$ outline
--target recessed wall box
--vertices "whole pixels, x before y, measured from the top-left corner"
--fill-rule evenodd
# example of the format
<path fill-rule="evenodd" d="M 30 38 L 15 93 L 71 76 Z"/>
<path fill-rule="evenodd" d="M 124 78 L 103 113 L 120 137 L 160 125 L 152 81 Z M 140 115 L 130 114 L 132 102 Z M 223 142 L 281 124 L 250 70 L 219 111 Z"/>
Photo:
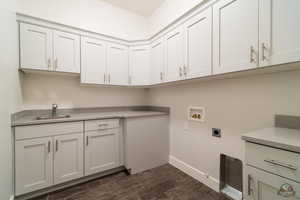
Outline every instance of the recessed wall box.
<path fill-rule="evenodd" d="M 204 122 L 205 120 L 205 108 L 203 107 L 189 107 L 188 110 L 188 119 L 192 121 Z"/>

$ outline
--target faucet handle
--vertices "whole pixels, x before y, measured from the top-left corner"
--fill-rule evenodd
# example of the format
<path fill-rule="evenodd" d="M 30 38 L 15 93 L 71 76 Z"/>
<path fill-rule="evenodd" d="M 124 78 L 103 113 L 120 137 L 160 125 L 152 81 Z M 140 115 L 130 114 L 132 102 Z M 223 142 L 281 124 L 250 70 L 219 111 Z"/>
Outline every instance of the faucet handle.
<path fill-rule="evenodd" d="M 58 109 L 58 105 L 56 104 L 52 104 L 52 108 L 56 109 L 57 107 Z"/>

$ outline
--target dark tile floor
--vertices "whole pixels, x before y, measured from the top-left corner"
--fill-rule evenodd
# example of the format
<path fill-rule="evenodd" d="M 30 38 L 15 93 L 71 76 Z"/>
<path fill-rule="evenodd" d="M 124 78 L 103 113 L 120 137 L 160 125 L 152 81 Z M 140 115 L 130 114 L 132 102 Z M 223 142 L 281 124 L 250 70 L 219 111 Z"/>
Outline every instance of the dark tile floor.
<path fill-rule="evenodd" d="M 33 199 L 36 200 L 228 200 L 206 186 L 202 184 L 170 165 L 165 165 L 154 169 L 149 170 L 139 174 L 128 176 L 123 172 L 86 183 L 41 197 Z"/>

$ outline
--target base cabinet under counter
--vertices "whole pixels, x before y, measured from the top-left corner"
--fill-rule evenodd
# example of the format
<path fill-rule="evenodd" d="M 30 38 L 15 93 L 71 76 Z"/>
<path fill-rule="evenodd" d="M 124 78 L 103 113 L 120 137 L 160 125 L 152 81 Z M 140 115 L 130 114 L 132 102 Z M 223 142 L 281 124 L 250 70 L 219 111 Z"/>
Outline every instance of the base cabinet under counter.
<path fill-rule="evenodd" d="M 109 120 L 94 120 L 75 122 L 58 123 L 38 125 L 20 126 L 14 128 L 15 164 L 15 193 L 16 197 L 27 195 L 39 191 L 48 189 L 71 181 L 75 181 L 88 176 L 96 175 L 103 172 L 120 167 L 123 161 L 122 154 L 122 132 L 119 119 L 111 119 Z"/>

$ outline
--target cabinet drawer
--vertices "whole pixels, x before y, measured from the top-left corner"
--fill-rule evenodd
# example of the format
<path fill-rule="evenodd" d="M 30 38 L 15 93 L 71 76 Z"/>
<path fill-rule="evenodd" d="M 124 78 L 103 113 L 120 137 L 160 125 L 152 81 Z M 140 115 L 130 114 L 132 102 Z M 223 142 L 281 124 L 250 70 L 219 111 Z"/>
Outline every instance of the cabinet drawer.
<path fill-rule="evenodd" d="M 50 124 L 38 125 L 26 126 L 16 127 L 15 130 L 15 139 L 18 140 L 46 137 L 58 135 L 76 133 L 83 133 L 83 122 L 72 122 L 68 123 L 58 123 Z"/>
<path fill-rule="evenodd" d="M 119 120 L 117 119 L 109 119 L 107 120 L 98 120 L 86 121 L 85 124 L 85 131 L 87 131 L 102 130 L 109 129 L 118 128 L 119 126 Z"/>
<path fill-rule="evenodd" d="M 264 170 L 278 175 L 284 177 L 300 182 L 300 154 L 292 152 L 260 145 L 247 142 L 246 145 L 246 162 L 247 164 Z"/>

